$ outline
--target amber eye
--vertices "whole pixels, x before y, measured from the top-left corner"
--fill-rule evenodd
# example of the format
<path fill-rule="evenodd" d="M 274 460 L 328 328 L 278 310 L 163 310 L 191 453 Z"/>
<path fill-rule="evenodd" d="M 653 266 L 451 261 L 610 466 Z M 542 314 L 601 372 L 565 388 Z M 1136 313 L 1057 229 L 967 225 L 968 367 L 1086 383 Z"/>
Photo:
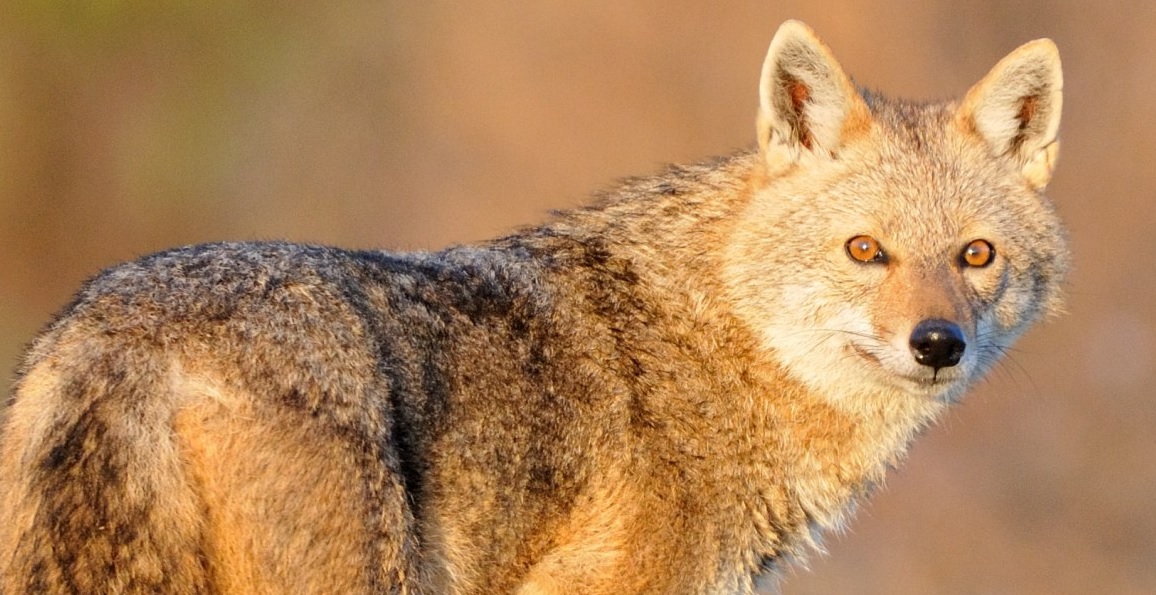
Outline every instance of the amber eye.
<path fill-rule="evenodd" d="M 977 239 L 969 243 L 965 248 L 962 254 L 962 259 L 965 264 L 972 267 L 984 267 L 990 264 L 994 260 L 995 254 L 995 249 L 987 240 Z"/>
<path fill-rule="evenodd" d="M 886 259 L 886 255 L 883 251 L 878 241 L 873 237 L 866 235 L 860 235 L 852 238 L 846 243 L 846 250 L 848 254 L 853 260 L 864 263 L 884 262 Z"/>

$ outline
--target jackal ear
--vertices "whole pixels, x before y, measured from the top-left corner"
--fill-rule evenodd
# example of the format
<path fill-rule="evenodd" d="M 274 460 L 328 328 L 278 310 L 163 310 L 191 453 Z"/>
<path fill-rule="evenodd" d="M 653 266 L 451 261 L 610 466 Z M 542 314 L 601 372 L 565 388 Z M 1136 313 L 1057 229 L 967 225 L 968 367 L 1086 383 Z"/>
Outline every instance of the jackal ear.
<path fill-rule="evenodd" d="M 1062 105 L 1062 73 L 1058 50 L 1050 39 L 1039 39 L 1023 45 L 1004 58 L 978 83 L 966 94 L 958 113 L 963 127 L 978 134 L 996 155 L 1009 157 L 1020 170 L 1026 182 L 1037 190 L 1042 190 L 1050 180 L 1058 153 L 1059 144 L 1057 137 Z"/>
<path fill-rule="evenodd" d="M 758 117 L 758 136 L 760 149 L 771 171 L 777 171 L 798 161 L 808 154 L 825 157 L 834 155 L 852 131 L 864 129 L 870 122 L 869 109 L 830 51 L 808 26 L 798 21 L 787 21 L 780 26 L 771 43 L 763 65 L 760 84 L 760 107 Z"/>

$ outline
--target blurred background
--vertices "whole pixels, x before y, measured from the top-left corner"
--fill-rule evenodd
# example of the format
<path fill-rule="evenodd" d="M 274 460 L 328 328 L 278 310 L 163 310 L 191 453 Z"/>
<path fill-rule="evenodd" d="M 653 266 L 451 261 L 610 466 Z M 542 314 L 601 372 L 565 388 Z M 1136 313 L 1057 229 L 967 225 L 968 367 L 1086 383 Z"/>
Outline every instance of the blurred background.
<path fill-rule="evenodd" d="M 106 266 L 168 246 L 224 239 L 285 239 L 350 246 L 431 249 L 484 238 L 544 219 L 548 210 L 572 206 L 616 178 L 753 145 L 758 70 L 773 32 L 783 19 L 799 17 L 815 27 L 858 83 L 912 99 L 960 95 L 1011 49 L 1033 38 L 1051 36 L 1061 47 L 1066 78 L 1062 159 L 1049 192 L 1070 224 L 1075 263 L 1068 315 L 1033 331 L 983 386 L 915 446 L 908 462 L 859 515 L 846 534 L 829 538 L 829 554 L 787 574 L 784 594 L 855 593 L 1156 593 L 1156 166 L 1156 2 L 910 0 L 898 2 L 787 1 L 749 2 L 554 0 L 493 2 L 97 0 L 65 3 L 7 0 L 0 8 L 0 368 L 10 378 L 22 348 L 84 279 Z"/>

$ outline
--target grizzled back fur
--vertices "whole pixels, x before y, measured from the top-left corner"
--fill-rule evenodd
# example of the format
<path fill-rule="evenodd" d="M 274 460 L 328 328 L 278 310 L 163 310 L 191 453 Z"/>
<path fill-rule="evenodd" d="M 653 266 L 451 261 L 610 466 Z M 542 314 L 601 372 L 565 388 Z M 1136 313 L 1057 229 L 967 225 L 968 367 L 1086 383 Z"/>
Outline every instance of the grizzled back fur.
<path fill-rule="evenodd" d="M 915 105 L 858 92 L 814 32 L 788 21 L 772 41 L 760 82 L 758 149 L 623 182 L 590 205 L 495 241 L 430 253 L 401 254 L 276 243 L 224 243 L 174 249 L 108 269 L 87 283 L 27 352 L 0 434 L 0 593 L 750 593 L 786 561 L 807 554 L 821 531 L 835 528 L 905 452 L 910 440 L 985 371 L 1032 322 L 1058 309 L 1067 254 L 1061 225 L 1043 191 L 1055 160 L 1062 83 L 1055 46 L 1043 39 L 1012 52 L 958 102 Z"/>

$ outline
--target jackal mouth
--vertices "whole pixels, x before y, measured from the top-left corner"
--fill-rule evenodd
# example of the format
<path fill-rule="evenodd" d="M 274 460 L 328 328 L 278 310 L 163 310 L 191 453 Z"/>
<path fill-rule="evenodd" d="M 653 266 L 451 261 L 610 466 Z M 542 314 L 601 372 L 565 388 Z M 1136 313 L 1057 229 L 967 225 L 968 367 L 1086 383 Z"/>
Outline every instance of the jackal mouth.
<path fill-rule="evenodd" d="M 950 371 L 946 369 L 933 370 L 928 374 L 909 374 L 894 371 L 885 365 L 878 354 L 856 343 L 850 343 L 850 347 L 854 352 L 876 368 L 882 373 L 894 379 L 911 383 L 924 388 L 941 387 L 954 383 L 960 379 L 961 375 L 954 369 Z"/>
<path fill-rule="evenodd" d="M 883 371 L 890 373 L 890 372 L 884 364 L 879 354 L 876 350 L 869 349 L 855 342 L 851 342 L 849 345 L 854 352 L 868 362 Z"/>

